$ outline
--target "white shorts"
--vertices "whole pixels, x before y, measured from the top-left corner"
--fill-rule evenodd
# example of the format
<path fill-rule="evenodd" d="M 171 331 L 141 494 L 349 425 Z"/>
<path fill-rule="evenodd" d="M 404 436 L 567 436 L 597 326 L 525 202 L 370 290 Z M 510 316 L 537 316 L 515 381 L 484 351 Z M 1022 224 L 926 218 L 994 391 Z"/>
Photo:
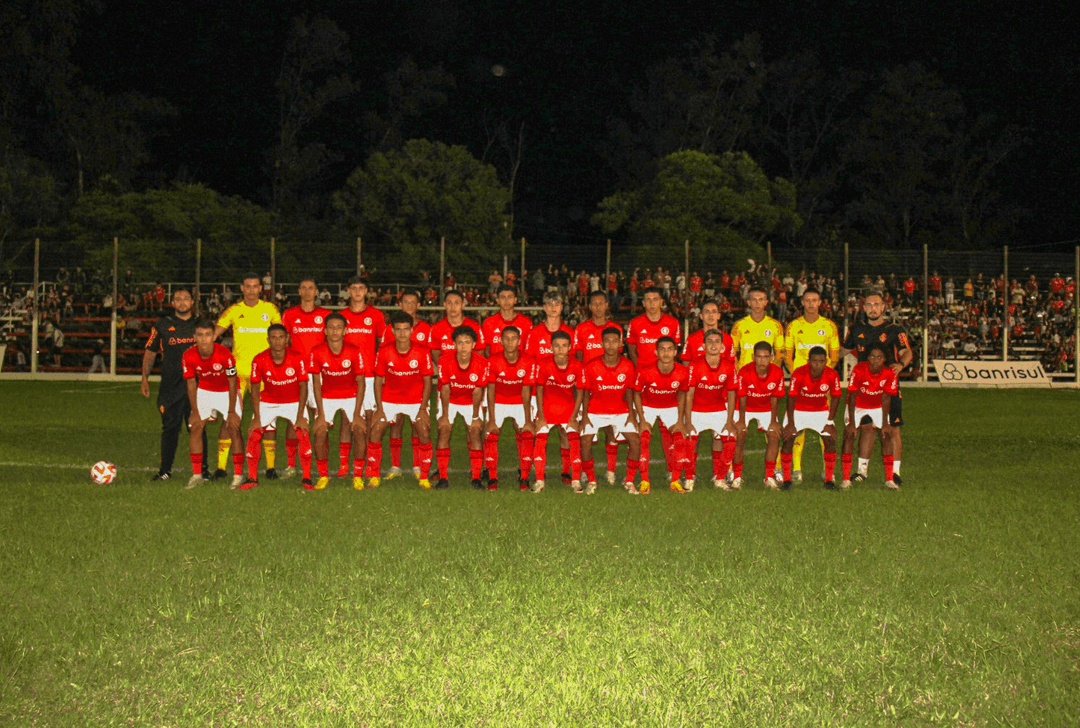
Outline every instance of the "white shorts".
<path fill-rule="evenodd" d="M 713 439 L 725 439 L 735 436 L 732 434 L 722 432 L 727 422 L 727 414 L 725 409 L 713 412 L 703 412 L 691 411 L 691 425 L 694 431 L 699 434 L 708 430 L 711 430 L 713 434 Z"/>
<path fill-rule="evenodd" d="M 390 403 L 384 401 L 382 408 L 387 423 L 394 424 L 400 415 L 404 415 L 406 421 L 414 421 L 418 420 L 423 403 Z"/>
<path fill-rule="evenodd" d="M 294 425 L 297 418 L 299 407 L 299 402 L 285 403 L 274 403 L 260 402 L 260 427 L 264 429 L 270 429 L 274 427 L 278 418 L 283 418 Z"/>
<path fill-rule="evenodd" d="M 229 392 L 216 392 L 200 389 L 197 392 L 198 415 L 203 421 L 215 419 L 215 411 L 225 417 L 228 411 Z M 235 411 L 238 416 L 242 415 L 241 397 L 237 391 Z"/>
<path fill-rule="evenodd" d="M 749 411 L 745 413 L 745 423 L 748 431 L 750 431 L 751 423 L 757 421 L 757 426 L 759 431 L 764 431 L 768 428 L 772 415 L 771 411 L 757 412 L 751 412 Z"/>
<path fill-rule="evenodd" d="M 812 430 L 816 432 L 820 435 L 824 435 L 824 428 L 832 423 L 827 410 L 819 411 L 801 411 L 796 409 L 794 412 L 794 426 L 799 433 L 805 430 Z"/>
<path fill-rule="evenodd" d="M 362 412 L 373 411 L 376 409 L 376 405 L 374 387 L 374 376 L 364 377 L 365 385 L 364 396 L 361 409 Z"/>
<path fill-rule="evenodd" d="M 678 423 L 679 417 L 678 407 L 661 408 L 642 407 L 646 426 L 651 428 L 654 423 L 659 419 L 662 425 L 669 429 L 673 427 Z"/>
<path fill-rule="evenodd" d="M 861 425 L 864 417 L 870 417 L 872 425 L 879 430 L 882 426 L 882 408 L 865 409 L 856 407 L 855 412 L 855 422 L 857 427 Z M 845 410 L 845 425 L 850 424 L 846 408 Z"/>
<path fill-rule="evenodd" d="M 523 404 L 506 404 L 494 403 L 494 418 L 497 427 L 501 428 L 506 419 L 512 419 L 518 428 L 524 427 L 526 423 L 525 418 L 525 410 Z"/>
<path fill-rule="evenodd" d="M 584 436 L 594 436 L 601 430 L 607 427 L 611 427 L 613 432 L 617 435 L 624 433 L 637 433 L 636 429 L 629 423 L 629 414 L 615 414 L 611 415 L 599 414 L 588 414 L 589 424 L 580 432 Z"/>
<path fill-rule="evenodd" d="M 450 403 L 446 412 L 452 427 L 458 416 L 462 417 L 468 427 L 473 421 L 473 404 L 463 405 L 458 405 Z"/>
<path fill-rule="evenodd" d="M 323 398 L 322 402 L 325 419 L 329 425 L 332 425 L 335 419 L 337 411 L 342 411 L 347 419 L 351 421 L 353 419 L 356 406 L 356 400 L 354 396 L 347 398 Z"/>

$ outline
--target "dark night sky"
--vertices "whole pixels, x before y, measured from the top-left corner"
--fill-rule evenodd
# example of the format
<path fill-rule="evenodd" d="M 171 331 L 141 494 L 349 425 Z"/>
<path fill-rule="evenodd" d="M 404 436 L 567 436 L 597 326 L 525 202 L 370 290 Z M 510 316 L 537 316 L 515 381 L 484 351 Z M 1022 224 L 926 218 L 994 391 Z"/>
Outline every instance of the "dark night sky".
<path fill-rule="evenodd" d="M 527 150 L 519 188 L 523 201 L 558 211 L 583 207 L 586 217 L 601 197 L 613 191 L 615 178 L 598 154 L 608 115 L 625 115 L 629 88 L 642 81 L 646 67 L 667 57 L 685 54 L 688 42 L 703 31 L 716 35 L 721 49 L 748 32 L 760 32 L 767 61 L 805 48 L 815 51 L 826 68 L 848 67 L 872 73 L 901 62 L 920 61 L 963 94 L 970 111 L 991 111 L 1005 121 L 1027 126 L 1032 142 L 1002 171 L 1007 192 L 1034 213 L 1026 226 L 1033 244 L 1076 238 L 1075 167 L 1080 161 L 1070 109 L 1077 95 L 1076 31 L 1060 4 L 1030 5 L 963 0 L 938 5 L 891 2 L 789 3 L 734 2 L 661 4 L 636 0 L 594 3 L 434 0 L 419 2 L 341 3 L 280 0 L 256 4 L 224 1 L 173 3 L 118 0 L 85 21 L 74 58 L 91 84 L 111 92 L 131 90 L 167 98 L 180 110 L 153 151 L 170 176 L 184 175 L 226 193 L 257 199 L 266 192 L 265 151 L 271 144 L 277 115 L 273 89 L 291 17 L 327 15 L 351 36 L 351 73 L 362 85 L 357 98 L 336 108 L 316 132 L 343 156 L 334 185 L 364 159 L 360 114 L 379 101 L 384 75 L 409 55 L 422 66 L 442 64 L 458 81 L 447 108 L 425 118 L 414 133 L 480 151 L 479 113 L 485 105 L 527 125 Z M 494 62 L 504 65 L 509 73 L 497 79 L 489 71 Z M 589 235 L 584 223 L 570 226 Z"/>

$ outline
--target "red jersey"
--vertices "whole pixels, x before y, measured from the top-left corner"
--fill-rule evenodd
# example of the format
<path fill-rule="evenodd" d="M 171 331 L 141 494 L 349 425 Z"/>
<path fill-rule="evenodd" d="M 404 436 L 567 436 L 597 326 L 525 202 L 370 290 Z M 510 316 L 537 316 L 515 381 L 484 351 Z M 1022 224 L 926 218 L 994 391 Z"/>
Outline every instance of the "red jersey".
<path fill-rule="evenodd" d="M 456 355 L 440 357 L 438 364 L 438 380 L 440 391 L 445 385 L 450 387 L 450 404 L 459 405 L 470 405 L 473 401 L 473 392 L 478 388 L 486 387 L 488 362 L 481 354 L 473 353 L 469 364 L 466 368 L 462 368 L 457 361 Z"/>
<path fill-rule="evenodd" d="M 603 356 L 602 335 L 603 329 L 613 325 L 621 330 L 621 326 L 613 322 L 608 321 L 601 325 L 596 324 L 590 319 L 578 324 L 573 333 L 571 354 L 580 354 L 580 358 L 583 363 L 587 363 L 596 358 Z"/>
<path fill-rule="evenodd" d="M 755 364 L 751 362 L 740 369 L 738 373 L 738 398 L 746 397 L 746 412 L 769 412 L 772 407 L 772 400 L 785 396 L 784 378 L 781 370 L 777 365 L 770 363 L 765 377 L 758 377 Z"/>
<path fill-rule="evenodd" d="M 402 354 L 395 345 L 385 346 L 380 349 L 374 370 L 375 376 L 383 378 L 382 401 L 393 404 L 416 404 L 422 402 L 425 380 L 435 372 L 428 349 L 425 345 L 413 343 L 407 352 Z"/>
<path fill-rule="evenodd" d="M 311 312 L 306 312 L 299 306 L 295 306 L 286 310 L 282 315 L 282 322 L 288 331 L 290 339 L 290 348 L 294 349 L 306 358 L 310 355 L 311 350 L 316 346 L 323 343 L 325 339 L 325 319 L 332 311 L 322 307 L 315 307 Z"/>
<path fill-rule="evenodd" d="M 531 330 L 527 340 L 523 346 L 523 351 L 537 360 L 553 356 L 553 352 L 551 346 L 551 336 L 554 332 L 549 331 L 545 323 L 542 323 Z M 558 330 L 566 332 L 571 338 L 571 345 L 572 347 L 574 331 L 565 323 L 561 323 Z"/>
<path fill-rule="evenodd" d="M 421 319 L 414 322 L 410 342 L 420 345 L 426 349 L 429 343 L 432 325 Z M 388 321 L 382 333 L 380 344 L 382 348 L 395 345 L 395 340 L 392 326 Z"/>
<path fill-rule="evenodd" d="M 544 386 L 543 407 L 543 417 L 550 424 L 566 424 L 573 411 L 578 383 L 582 380 L 583 365 L 576 359 L 570 358 L 565 368 L 560 368 L 555 362 L 552 356 L 538 362 L 535 384 L 537 388 Z"/>
<path fill-rule="evenodd" d="M 841 396 L 841 386 L 840 377 L 834 369 L 826 367 L 823 372 L 821 377 L 817 379 L 812 378 L 809 365 L 804 365 L 794 369 L 788 391 L 789 396 L 794 400 L 794 410 L 799 411 L 815 412 L 828 411 L 831 396 Z"/>
<path fill-rule="evenodd" d="M 898 393 L 898 380 L 897 375 L 891 367 L 886 366 L 877 374 L 871 373 L 867 362 L 860 362 L 851 371 L 848 387 L 850 392 L 856 391 L 856 407 L 862 409 L 874 409 L 882 407 L 882 394 L 888 394 L 895 397 Z"/>
<path fill-rule="evenodd" d="M 215 343 L 212 353 L 208 358 L 204 358 L 199 354 L 197 346 L 192 346 L 182 353 L 182 370 L 184 379 L 198 378 L 198 389 L 213 392 L 227 392 L 229 387 L 227 378 L 236 376 L 236 364 L 233 355 L 227 348 Z"/>
<path fill-rule="evenodd" d="M 353 312 L 350 308 L 346 307 L 339 312 L 347 319 L 347 325 L 344 341 L 360 350 L 364 364 L 362 374 L 366 377 L 373 375 L 373 369 L 381 335 L 385 327 L 385 319 L 381 311 L 370 306 L 366 306 L 361 312 Z"/>
<path fill-rule="evenodd" d="M 428 344 L 431 350 L 436 350 L 443 354 L 455 355 L 455 350 L 452 333 L 456 326 L 450 324 L 445 317 L 431 327 Z M 486 341 L 481 326 L 471 318 L 463 317 L 462 325 L 466 325 L 473 329 L 477 337 L 474 351 L 482 351 L 486 346 Z"/>
<path fill-rule="evenodd" d="M 367 368 L 360 350 L 351 344 L 343 343 L 341 351 L 335 355 L 330 349 L 328 344 L 324 343 L 315 347 L 310 354 L 308 366 L 309 375 L 320 375 L 321 395 L 323 399 L 341 399 L 354 398 L 357 394 L 357 377 L 362 376 Z"/>
<path fill-rule="evenodd" d="M 508 326 L 512 325 L 518 328 L 521 334 L 519 347 L 526 341 L 529 333 L 533 326 L 531 319 L 523 314 L 517 313 L 511 321 L 503 318 L 500 311 L 484 319 L 482 326 L 483 335 L 492 356 L 502 352 L 503 348 L 501 341 L 503 330 Z"/>
<path fill-rule="evenodd" d="M 690 363 L 705 356 L 704 338 L 705 330 L 700 329 L 691 334 L 688 338 L 681 357 L 683 361 Z M 732 338 L 727 332 L 721 331 L 722 341 L 720 355 L 722 360 L 728 360 L 734 364 L 736 360 L 736 352 Z"/>
<path fill-rule="evenodd" d="M 655 363 L 644 368 L 638 369 L 633 389 L 641 393 L 642 405 L 649 408 L 662 409 L 678 407 L 678 393 L 689 391 L 689 370 L 685 365 L 675 362 L 672 371 L 665 374 L 659 370 L 659 364 Z"/>
<path fill-rule="evenodd" d="M 276 364 L 271 353 L 269 349 L 257 354 L 252 363 L 251 383 L 254 387 L 261 382 L 260 401 L 270 403 L 299 403 L 300 382 L 307 381 L 307 368 L 304 362 L 304 355 L 293 349 L 287 349 L 282 364 Z"/>
<path fill-rule="evenodd" d="M 657 360 L 656 349 L 656 341 L 664 335 L 673 338 L 677 345 L 681 342 L 681 331 L 678 321 L 673 317 L 667 314 L 661 314 L 660 319 L 655 322 L 651 321 L 646 314 L 641 314 L 630 321 L 625 343 L 636 351 L 638 366 L 646 366 L 653 363 Z"/>
<path fill-rule="evenodd" d="M 588 408 L 589 414 L 606 415 L 627 414 L 629 410 L 625 397 L 626 390 L 634 386 L 635 376 L 634 366 L 627 357 L 619 356 L 618 363 L 613 367 L 608 367 L 601 357 L 584 366 L 584 371 L 578 386 L 590 393 Z"/>
<path fill-rule="evenodd" d="M 512 364 L 507 361 L 503 353 L 493 355 L 488 361 L 488 373 L 487 378 L 488 384 L 495 383 L 494 404 L 523 404 L 523 387 L 534 387 L 536 380 L 536 363 L 534 358 L 527 354 L 519 352 L 517 361 Z"/>
<path fill-rule="evenodd" d="M 722 357 L 717 367 L 710 367 L 703 356 L 691 362 L 689 385 L 695 389 L 691 412 L 712 412 L 727 411 L 727 396 L 729 391 L 738 391 L 737 378 L 733 362 Z"/>

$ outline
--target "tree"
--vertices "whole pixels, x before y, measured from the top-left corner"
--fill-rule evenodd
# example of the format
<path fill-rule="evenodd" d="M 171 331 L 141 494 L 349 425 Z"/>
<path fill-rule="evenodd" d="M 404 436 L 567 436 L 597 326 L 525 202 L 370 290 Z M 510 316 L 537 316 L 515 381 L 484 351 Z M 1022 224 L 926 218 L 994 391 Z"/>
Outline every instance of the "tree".
<path fill-rule="evenodd" d="M 447 267 L 459 274 L 476 274 L 501 265 L 502 257 L 510 253 L 512 246 L 506 209 L 511 195 L 499 182 L 495 170 L 475 159 L 465 148 L 420 139 L 407 141 L 400 151 L 374 152 L 363 167 L 355 170 L 332 200 L 343 231 L 350 235 L 363 235 L 375 252 L 376 264 L 384 273 L 405 276 L 423 268 L 432 269 L 438 266 L 439 238 L 446 237 Z"/>
<path fill-rule="evenodd" d="M 374 146 L 378 150 L 398 148 L 405 138 L 407 122 L 446 105 L 448 101 L 447 92 L 455 88 L 455 78 L 440 66 L 422 70 L 412 58 L 405 58 L 399 66 L 385 76 L 385 97 L 384 108 L 379 111 L 369 111 L 364 120 L 373 137 Z"/>

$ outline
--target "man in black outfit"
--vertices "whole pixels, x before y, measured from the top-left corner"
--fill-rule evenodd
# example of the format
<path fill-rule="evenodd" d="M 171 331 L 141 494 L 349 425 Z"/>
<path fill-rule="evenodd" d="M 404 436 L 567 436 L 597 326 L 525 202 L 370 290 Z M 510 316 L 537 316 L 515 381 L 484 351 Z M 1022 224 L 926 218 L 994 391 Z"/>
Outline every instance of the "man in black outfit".
<path fill-rule="evenodd" d="M 175 289 L 172 299 L 173 314 L 159 318 L 152 328 L 145 347 L 142 365 L 141 395 L 149 398 L 149 373 L 158 354 L 162 355 L 161 380 L 157 400 L 158 408 L 162 418 L 161 457 L 159 471 L 151 480 L 164 481 L 170 479 L 181 426 L 189 422 L 191 411 L 186 384 L 182 375 L 181 359 L 184 352 L 194 344 L 195 319 L 193 315 L 193 297 L 187 289 Z M 204 460 L 203 478 L 210 480 Z M 203 436 L 203 452 L 207 451 L 205 430 Z"/>

